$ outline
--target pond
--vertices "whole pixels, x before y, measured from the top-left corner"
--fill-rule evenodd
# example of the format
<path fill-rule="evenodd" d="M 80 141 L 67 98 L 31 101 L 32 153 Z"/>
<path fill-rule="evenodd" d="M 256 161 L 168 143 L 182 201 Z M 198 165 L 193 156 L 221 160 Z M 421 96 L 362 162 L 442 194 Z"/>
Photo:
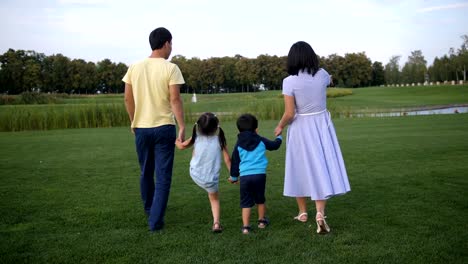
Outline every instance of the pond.
<path fill-rule="evenodd" d="M 408 111 L 404 110 L 396 112 L 369 113 L 352 113 L 347 115 L 341 114 L 341 117 L 347 116 L 345 117 L 386 117 L 407 116 L 422 115 L 445 114 L 451 114 L 468 113 L 468 106 L 451 106 L 453 107 L 448 107 L 429 109 L 414 110 Z"/>

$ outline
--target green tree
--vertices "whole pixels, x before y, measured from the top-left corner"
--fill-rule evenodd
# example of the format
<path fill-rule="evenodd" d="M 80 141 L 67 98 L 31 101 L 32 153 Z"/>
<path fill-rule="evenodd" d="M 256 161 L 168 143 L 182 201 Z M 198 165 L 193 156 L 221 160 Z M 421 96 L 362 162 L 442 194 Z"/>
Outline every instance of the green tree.
<path fill-rule="evenodd" d="M 237 82 L 241 92 L 247 91 L 248 92 L 255 82 L 257 77 L 255 73 L 254 67 L 255 67 L 253 59 L 246 58 L 242 57 L 239 57 L 235 65 L 236 72 L 235 77 L 236 82 Z"/>
<path fill-rule="evenodd" d="M 187 68 L 184 72 L 183 70 L 182 72 L 186 81 L 187 86 L 192 89 L 192 92 L 197 92 L 201 91 L 202 87 L 201 73 L 202 69 L 203 61 L 198 58 L 194 58 L 190 59 L 187 64 Z"/>
<path fill-rule="evenodd" d="M 66 57 L 61 54 L 57 54 L 44 58 L 42 75 L 44 87 L 43 86 L 45 92 L 50 92 L 67 93 L 71 91 L 70 80 L 69 75 L 70 69 L 70 58 Z"/>
<path fill-rule="evenodd" d="M 461 78 L 463 78 L 463 81 L 466 82 L 466 78 L 468 65 L 468 35 L 463 35 L 461 37 L 463 41 L 461 46 L 457 54 L 457 72 L 461 72 Z"/>
<path fill-rule="evenodd" d="M 454 48 L 449 49 L 448 56 L 447 54 L 439 58 L 437 56 L 434 60 L 433 64 L 428 68 L 429 77 L 431 81 L 449 81 L 454 80 L 458 81 L 462 79 L 466 82 L 466 75 L 468 63 L 468 35 L 464 35 L 461 37 L 463 41 L 460 47 L 456 52 Z"/>
<path fill-rule="evenodd" d="M 37 53 L 34 51 L 27 51 L 24 65 L 23 70 L 23 91 L 41 91 L 43 87 L 42 76 L 42 63 L 45 57 L 45 55 L 41 53 Z"/>
<path fill-rule="evenodd" d="M 176 55 L 172 57 L 171 62 L 177 65 L 181 71 L 184 77 L 185 83 L 184 88 L 192 87 L 194 86 L 189 85 L 188 82 L 188 78 L 191 74 L 189 70 L 190 69 L 189 65 L 189 61 L 184 56 L 180 55 Z M 181 92 L 183 92 L 187 93 L 187 90 L 183 91 L 182 89 Z"/>
<path fill-rule="evenodd" d="M 390 58 L 389 62 L 385 65 L 385 79 L 387 84 L 399 84 L 400 82 L 400 76 L 399 61 L 401 57 L 400 55 L 395 55 Z"/>
<path fill-rule="evenodd" d="M 114 91 L 114 84 L 113 80 L 116 78 L 115 65 L 113 62 L 108 59 L 105 59 L 97 63 L 97 69 L 98 87 L 102 92 L 109 93 L 113 93 Z"/>
<path fill-rule="evenodd" d="M 223 83 L 221 88 L 223 89 L 222 92 L 229 92 L 233 90 L 235 91 L 237 86 L 237 84 L 235 80 L 235 67 L 236 59 L 231 57 L 225 57 L 221 58 L 221 60 L 222 65 L 223 64 L 224 68 L 223 72 L 224 76 L 224 83 Z"/>
<path fill-rule="evenodd" d="M 408 56 L 408 60 L 405 64 L 402 70 L 401 74 L 401 78 L 402 82 L 407 83 L 423 83 L 425 80 L 425 76 L 427 72 L 427 63 L 423 55 L 421 50 L 415 50 L 417 51 L 412 51 L 410 56 Z"/>
<path fill-rule="evenodd" d="M 383 85 L 385 82 L 385 74 L 383 64 L 380 62 L 377 61 L 372 64 L 372 78 L 371 85 L 376 86 Z"/>
<path fill-rule="evenodd" d="M 87 77 L 86 72 L 86 68 L 87 64 L 84 60 L 80 59 L 75 59 L 70 62 L 69 73 L 69 85 L 68 85 L 71 89 L 72 94 L 73 93 L 81 93 L 86 90 L 85 85 L 84 87 L 84 82 Z"/>
<path fill-rule="evenodd" d="M 334 85 L 341 86 L 341 87 L 345 86 L 343 77 L 342 72 L 343 74 L 343 67 L 345 64 L 345 58 L 336 54 L 332 54 L 325 58 L 321 58 L 319 62 L 320 62 L 320 67 L 324 68 L 332 77 Z"/>
<path fill-rule="evenodd" d="M 437 57 L 435 57 L 435 58 L 432 65 L 428 68 L 429 80 L 432 82 L 442 81 L 442 73 L 441 75 L 442 61 Z"/>
<path fill-rule="evenodd" d="M 125 84 L 121 80 L 126 73 L 128 68 L 128 67 L 126 64 L 122 63 L 117 63 L 119 64 L 114 64 L 114 74 L 111 84 L 112 82 L 113 92 L 116 93 L 123 93 L 125 88 Z"/>
<path fill-rule="evenodd" d="M 364 52 L 359 53 L 351 53 L 345 54 L 344 63 L 341 74 L 344 81 L 345 87 L 359 87 L 368 86 L 372 79 L 372 63 L 370 59 L 366 56 Z"/>
<path fill-rule="evenodd" d="M 7 52 L 0 56 L 0 64 L 1 68 L 0 75 L 0 81 L 1 91 L 4 93 L 14 94 L 18 94 L 24 91 L 23 85 L 24 79 L 24 67 L 26 59 L 26 52 L 23 50 L 19 50 L 9 49 Z"/>
<path fill-rule="evenodd" d="M 86 94 L 90 93 L 94 93 L 98 87 L 99 79 L 98 81 L 97 71 L 97 67 L 95 63 L 93 62 L 87 62 L 85 69 L 85 74 L 86 78 L 83 81 L 83 86 L 85 95 Z M 83 90 L 81 90 L 81 93 L 83 93 Z"/>

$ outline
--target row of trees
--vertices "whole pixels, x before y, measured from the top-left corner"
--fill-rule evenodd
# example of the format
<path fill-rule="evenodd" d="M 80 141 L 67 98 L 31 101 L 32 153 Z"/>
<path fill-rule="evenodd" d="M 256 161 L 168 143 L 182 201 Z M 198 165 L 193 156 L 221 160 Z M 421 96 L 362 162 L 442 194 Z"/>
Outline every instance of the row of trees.
<path fill-rule="evenodd" d="M 127 65 L 120 63 L 116 64 L 107 59 L 97 63 L 76 59 L 72 60 L 60 54 L 49 56 L 33 51 L 16 50 L 10 49 L 0 56 L 0 93 L 17 94 L 27 91 L 34 91 L 83 94 L 100 92 L 117 93 L 123 92 L 125 86 L 121 80 L 127 69 Z M 285 69 L 287 57 L 261 55 L 254 59 L 247 58 L 237 55 L 233 57 L 211 58 L 202 60 L 198 58 L 188 59 L 180 55 L 175 55 L 171 60 L 180 67 L 186 81 L 184 92 L 210 93 L 225 92 L 246 92 L 255 91 L 264 87 L 271 89 L 281 89 L 282 80 L 288 75 Z M 329 71 L 334 77 L 334 83 L 348 87 L 356 87 L 383 84 L 383 67 L 374 69 L 371 60 L 363 53 L 351 53 L 342 57 L 335 54 L 320 59 L 321 66 Z M 376 70 L 378 74 L 373 74 Z"/>
<path fill-rule="evenodd" d="M 385 65 L 385 83 L 390 84 L 420 83 L 429 82 L 440 82 L 456 80 L 457 82 L 462 79 L 465 83 L 468 64 L 468 35 L 462 35 L 462 44 L 459 49 L 455 50 L 453 47 L 449 49 L 449 55 L 444 55 L 441 57 L 436 57 L 430 67 L 426 67 L 427 63 L 421 51 L 419 50 L 413 51 L 400 71 L 399 62 L 401 56 L 392 56 L 389 61 L 389 63 Z"/>
<path fill-rule="evenodd" d="M 188 59 L 179 55 L 172 58 L 172 62 L 176 63 L 181 68 L 186 80 L 186 92 L 196 91 L 201 93 L 242 91 L 254 91 L 263 85 L 274 90 L 281 89 L 282 81 L 287 75 L 285 68 L 287 59 L 286 55 L 282 57 L 265 55 L 261 55 L 254 59 L 245 58 L 240 55 L 233 57 L 213 58 L 205 60 L 201 60 L 197 58 Z M 333 82 L 339 86 L 348 87 L 359 87 L 373 85 L 379 85 L 384 83 L 384 70 L 382 64 L 379 62 L 372 63 L 370 59 L 363 53 L 352 53 L 347 54 L 343 57 L 335 54 L 325 57 L 320 58 L 320 66 L 326 69 L 333 77 Z"/>
<path fill-rule="evenodd" d="M 17 94 L 27 91 L 35 91 L 84 94 L 97 92 L 120 93 L 124 91 L 124 85 L 121 80 L 127 69 L 127 65 L 120 63 L 114 63 L 107 59 L 97 63 L 76 59 L 72 60 L 60 54 L 49 56 L 33 51 L 16 50 L 10 49 L 0 56 L 0 93 Z M 402 56 L 392 56 L 384 68 L 382 63 L 377 61 L 373 62 L 363 53 L 349 53 L 344 56 L 333 54 L 326 57 L 320 57 L 320 66 L 326 69 L 333 77 L 334 84 L 341 87 L 355 87 L 376 86 L 384 84 L 421 83 L 427 81 L 466 80 L 466 65 L 468 65 L 468 36 L 464 34 L 462 46 L 457 50 L 451 48 L 449 54 L 435 59 L 431 67 L 427 68 L 427 62 L 420 50 L 413 51 L 404 65 L 400 70 L 399 61 Z M 262 87 L 270 89 L 281 89 L 282 80 L 288 75 L 285 69 L 287 57 L 261 55 L 256 58 L 252 59 L 237 55 L 233 57 L 211 58 L 202 60 L 198 58 L 189 59 L 180 55 L 175 55 L 172 59 L 182 70 L 186 83 L 184 87 L 184 92 L 191 93 L 244 92 L 255 91 Z"/>
<path fill-rule="evenodd" d="M 59 93 L 96 93 L 97 91 L 115 93 L 123 92 L 124 87 L 121 80 L 127 69 L 127 65 L 120 63 L 116 64 L 107 59 L 97 63 L 91 62 L 87 62 L 81 59 L 76 59 L 72 60 L 60 54 L 49 56 L 33 51 L 16 50 L 10 49 L 0 56 L 0 93 L 17 94 L 27 91 L 58 92 Z"/>
<path fill-rule="evenodd" d="M 258 90 L 262 84 L 273 89 L 278 89 L 281 85 L 282 79 L 287 76 L 284 67 L 286 61 L 286 57 L 261 55 L 254 59 L 245 58 L 239 55 L 232 57 L 212 58 L 204 60 L 197 58 L 188 59 L 180 55 L 172 57 L 172 62 L 178 65 L 182 72 L 186 81 L 185 90 L 187 92 L 207 93 L 224 92 L 246 92 Z"/>

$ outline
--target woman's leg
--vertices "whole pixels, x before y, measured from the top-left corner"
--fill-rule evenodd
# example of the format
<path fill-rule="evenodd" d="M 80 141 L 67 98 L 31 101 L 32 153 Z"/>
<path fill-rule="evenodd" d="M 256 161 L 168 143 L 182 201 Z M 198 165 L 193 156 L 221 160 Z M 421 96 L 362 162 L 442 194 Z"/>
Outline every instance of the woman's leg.
<path fill-rule="evenodd" d="M 325 216 L 325 209 L 327 200 L 317 200 L 315 201 L 316 207 L 316 211 L 319 212 L 324 216 Z"/>
<path fill-rule="evenodd" d="M 307 198 L 309 197 L 296 197 L 297 205 L 298 210 L 299 208 L 299 215 L 303 213 L 307 213 Z"/>
<path fill-rule="evenodd" d="M 298 214 L 294 219 L 298 220 L 302 222 L 306 222 L 308 217 L 307 212 L 307 197 L 296 197 L 296 199 L 298 206 L 298 210 L 299 210 Z"/>
<path fill-rule="evenodd" d="M 299 214 L 304 213 L 306 213 L 307 212 L 307 208 L 306 197 L 296 197 L 297 202 L 299 211 Z"/>

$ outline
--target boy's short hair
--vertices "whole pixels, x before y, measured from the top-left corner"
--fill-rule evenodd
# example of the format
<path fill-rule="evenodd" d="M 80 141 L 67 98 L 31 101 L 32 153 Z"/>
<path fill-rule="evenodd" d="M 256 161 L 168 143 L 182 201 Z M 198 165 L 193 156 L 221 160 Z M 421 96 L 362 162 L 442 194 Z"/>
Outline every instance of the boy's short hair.
<path fill-rule="evenodd" d="M 238 118 L 236 123 L 237 125 L 237 127 L 240 132 L 249 131 L 254 132 L 258 127 L 258 121 L 256 117 L 254 115 L 250 114 L 246 113 L 248 114 L 243 114 Z"/>
<path fill-rule="evenodd" d="M 172 37 L 171 33 L 167 29 L 163 27 L 159 27 L 152 31 L 149 36 L 149 40 L 152 51 L 153 50 L 161 49 L 164 45 L 166 42 L 170 42 L 172 41 Z"/>

